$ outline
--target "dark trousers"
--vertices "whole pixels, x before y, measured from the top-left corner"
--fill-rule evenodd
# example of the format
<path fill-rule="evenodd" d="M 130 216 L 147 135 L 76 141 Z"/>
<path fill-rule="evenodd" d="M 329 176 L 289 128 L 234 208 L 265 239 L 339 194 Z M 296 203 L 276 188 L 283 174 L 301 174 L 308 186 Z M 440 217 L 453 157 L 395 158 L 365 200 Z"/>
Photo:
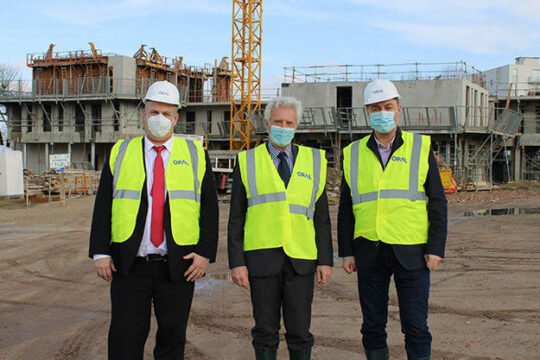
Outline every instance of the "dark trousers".
<path fill-rule="evenodd" d="M 381 243 L 377 258 L 373 265 L 367 268 L 357 267 L 359 295 L 363 316 L 362 332 L 363 336 L 363 344 L 366 351 L 381 349 L 387 346 L 387 338 L 386 327 L 388 312 L 388 295 L 390 279 L 393 274 L 398 298 L 402 331 L 405 335 L 405 345 L 408 356 L 415 358 L 430 357 L 432 337 L 427 325 L 430 278 L 429 270 L 425 267 L 420 269 L 408 270 L 401 266 L 396 258 L 391 246 Z"/>
<path fill-rule="evenodd" d="M 163 261 L 157 262 L 150 262 L 137 258 L 134 263 L 128 275 L 114 274 L 111 286 L 112 315 L 108 338 L 109 352 L 109 359 L 119 359 L 134 360 L 143 359 L 144 347 L 149 332 L 151 315 L 151 305 L 153 300 L 158 326 L 154 352 L 154 358 L 161 360 L 173 360 L 184 359 L 184 350 L 186 338 L 186 330 L 194 289 L 194 283 L 185 281 L 171 282 L 168 263 Z"/>
<path fill-rule="evenodd" d="M 277 351 L 279 344 L 280 312 L 282 308 L 286 332 L 285 337 L 289 350 L 295 351 L 312 348 L 314 340 L 309 330 L 311 319 L 311 310 L 314 288 L 314 274 L 300 275 L 296 273 L 288 257 L 278 275 L 266 277 L 249 277 L 255 327 L 252 329 L 253 345 L 257 350 L 265 351 L 270 350 Z"/>

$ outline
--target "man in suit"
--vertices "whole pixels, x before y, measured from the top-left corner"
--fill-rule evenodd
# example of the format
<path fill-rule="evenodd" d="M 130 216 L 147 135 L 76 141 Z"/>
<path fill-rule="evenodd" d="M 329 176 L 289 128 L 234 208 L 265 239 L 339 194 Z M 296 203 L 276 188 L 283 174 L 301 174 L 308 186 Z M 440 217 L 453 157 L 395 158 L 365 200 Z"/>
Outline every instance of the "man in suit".
<path fill-rule="evenodd" d="M 390 279 L 393 274 L 398 297 L 400 316 L 408 359 L 424 360 L 430 358 L 432 337 L 427 326 L 430 271 L 435 270 L 444 254 L 447 231 L 447 203 L 429 137 L 402 131 L 397 125 L 401 110 L 397 89 L 390 81 L 376 79 L 365 87 L 364 101 L 374 133 L 349 145 L 343 152 L 343 175 L 338 218 L 338 234 L 339 256 L 344 257 L 343 268 L 348 274 L 357 271 L 359 293 L 363 316 L 362 330 L 364 347 L 368 360 L 389 360 L 386 329 L 388 309 L 388 294 Z"/>
<path fill-rule="evenodd" d="M 154 355 L 154 359 L 183 359 L 187 325 L 194 289 L 194 281 L 203 276 L 209 263 L 215 261 L 218 235 L 218 206 L 215 182 L 208 157 L 199 143 L 173 136 L 173 129 L 178 120 L 179 92 L 173 84 L 163 81 L 151 84 L 146 95 L 143 113 L 145 136 L 120 141 L 115 144 L 103 169 L 95 203 L 90 239 L 89 256 L 94 259 L 94 266 L 98 276 L 111 283 L 112 314 L 108 340 L 109 359 L 142 359 L 145 342 L 149 332 L 152 302 L 158 325 Z"/>
<path fill-rule="evenodd" d="M 234 171 L 228 231 L 228 243 L 229 265 L 232 270 L 232 279 L 239 287 L 250 288 L 255 324 L 252 333 L 256 359 L 275 359 L 279 343 L 280 311 L 282 307 L 290 359 L 299 360 L 309 359 L 314 340 L 309 330 L 310 326 L 315 272 L 318 283 L 325 284 L 332 272 L 333 260 L 331 229 L 325 185 L 326 181 L 326 161 L 324 151 L 291 144 L 302 111 L 300 102 L 291 97 L 277 97 L 269 102 L 265 110 L 266 127 L 271 140 L 251 150 L 239 153 Z"/>

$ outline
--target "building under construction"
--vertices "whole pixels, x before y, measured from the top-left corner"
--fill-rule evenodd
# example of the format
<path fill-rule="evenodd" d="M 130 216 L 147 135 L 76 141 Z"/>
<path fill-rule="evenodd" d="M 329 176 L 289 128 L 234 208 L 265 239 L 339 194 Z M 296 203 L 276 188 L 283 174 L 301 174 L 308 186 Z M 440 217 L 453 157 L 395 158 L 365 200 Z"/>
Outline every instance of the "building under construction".
<path fill-rule="evenodd" d="M 53 44 L 45 54 L 28 54 L 27 63 L 33 70 L 32 80 L 15 82 L 0 93 L 0 103 L 5 105 L 9 122 L 9 140 L 14 148 L 23 150 L 24 167 L 37 173 L 48 170 L 48 159 L 51 154 L 70 154 L 72 165 L 100 169 L 112 145 L 119 139 L 143 134 L 142 100 L 150 84 L 159 80 L 167 80 L 179 87 L 182 105 L 176 133 L 203 135 L 208 149 L 219 155 L 219 150 L 231 150 L 231 73 L 227 58 L 199 67 L 185 65 L 180 57 L 169 59 L 160 55 L 156 49 L 146 50 L 144 44 L 132 57 L 102 53 L 91 44 L 91 50 L 54 53 Z M 520 178 L 522 158 L 529 155 L 516 145 L 522 130 L 523 118 L 520 112 L 507 108 L 489 96 L 484 74 L 463 62 L 423 64 L 314 66 L 285 68 L 284 79 L 281 89 L 264 92 L 262 107 L 249 117 L 257 139 L 262 142 L 266 135 L 261 112 L 267 99 L 279 94 L 293 96 L 303 101 L 304 111 L 296 137 L 297 143 L 325 149 L 330 165 L 339 169 L 341 148 L 371 132 L 366 111 L 363 105 L 363 90 L 367 82 L 376 78 L 386 78 L 394 81 L 401 96 L 402 109 L 400 123 L 402 129 L 431 134 L 434 150 L 441 161 L 451 167 L 456 178 L 462 185 L 472 184 L 473 188 L 489 188 L 493 182 Z M 223 151 L 223 163 L 216 157 L 214 168 L 230 172 L 235 157 Z"/>
<path fill-rule="evenodd" d="M 517 57 L 514 64 L 508 64 L 492 69 L 483 72 L 486 86 L 494 100 L 500 106 L 506 106 L 524 115 L 520 131 L 520 135 L 516 147 L 520 163 L 517 167 L 516 178 L 531 180 L 540 180 L 540 65 L 538 57 Z"/>
<path fill-rule="evenodd" d="M 512 152 L 516 136 L 519 132 L 523 116 L 515 111 L 496 108 L 484 85 L 482 73 L 463 62 L 422 64 L 418 63 L 385 65 L 348 65 L 295 67 L 285 68 L 282 94 L 297 97 L 304 105 L 304 114 L 299 126 L 297 139 L 304 144 L 326 149 L 329 163 L 339 167 L 341 148 L 372 132 L 363 102 L 363 90 L 368 81 L 379 78 L 393 80 L 401 96 L 402 111 L 399 124 L 403 129 L 431 135 L 433 148 L 441 161 L 451 167 L 456 178 L 462 185 L 468 185 L 474 188 L 489 188 L 493 181 L 505 181 L 519 173 L 519 152 Z"/>
<path fill-rule="evenodd" d="M 0 104 L 5 105 L 9 128 L 9 140 L 15 149 L 23 150 L 24 167 L 38 173 L 48 170 L 49 154 L 69 154 L 73 165 L 100 169 L 112 145 L 119 139 L 143 134 L 142 100 L 149 86 L 155 81 L 166 80 L 176 85 L 181 95 L 180 120 L 175 131 L 190 134 L 201 134 L 212 133 L 216 141 L 228 144 L 228 127 L 224 125 L 230 120 L 230 86 L 231 76 L 227 57 L 201 67 L 189 66 L 183 63 L 183 57 L 169 58 L 162 56 L 153 48 L 147 51 L 144 44 L 132 57 L 113 54 L 104 54 L 90 43 L 90 50 L 55 52 L 52 44 L 45 54 L 27 54 L 27 64 L 32 70 L 32 81 L 13 81 L 0 90 Z"/>

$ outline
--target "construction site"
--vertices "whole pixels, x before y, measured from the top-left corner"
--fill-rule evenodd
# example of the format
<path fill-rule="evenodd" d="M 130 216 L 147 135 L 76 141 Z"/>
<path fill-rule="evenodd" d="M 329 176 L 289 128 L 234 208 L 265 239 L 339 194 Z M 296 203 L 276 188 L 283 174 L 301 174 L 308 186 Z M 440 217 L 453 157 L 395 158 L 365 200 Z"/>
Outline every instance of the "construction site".
<path fill-rule="evenodd" d="M 341 148 L 371 132 L 362 97 L 363 89 L 370 78 L 384 78 L 394 80 L 400 93 L 403 108 L 400 123 L 403 129 L 431 134 L 435 151 L 442 163 L 451 168 L 458 185 L 470 189 L 490 189 L 493 184 L 515 180 L 540 178 L 538 99 L 539 95 L 528 96 L 527 112 L 519 111 L 516 100 L 509 94 L 507 98 L 494 98 L 484 86 L 485 76 L 479 71 L 463 62 L 295 67 L 284 67 L 284 81 L 280 89 L 259 90 L 252 108 L 242 121 L 231 121 L 231 112 L 235 114 L 234 103 L 243 95 L 235 94 L 231 103 L 231 68 L 227 57 L 201 67 L 184 65 L 180 56 L 171 60 L 159 54 L 155 48 L 147 52 L 144 45 L 131 57 L 113 54 L 103 54 L 90 43 L 92 49 L 55 53 L 53 44 L 45 54 L 28 54 L 27 65 L 32 69 L 33 79 L 29 81 L 16 81 L 0 94 L 0 101 L 7 109 L 3 118 L 9 129 L 9 141 L 14 149 L 22 151 L 24 168 L 37 174 L 49 171 L 49 155 L 68 154 L 74 168 L 101 169 L 111 147 L 117 140 L 141 135 L 144 131 L 142 121 L 143 98 L 150 84 L 165 79 L 176 85 L 182 97 L 182 105 L 175 133 L 198 136 L 210 151 L 218 178 L 231 172 L 236 150 L 265 141 L 266 133 L 262 111 L 267 100 L 278 94 L 295 97 L 303 102 L 304 110 L 296 136 L 297 143 L 326 149 L 330 167 L 338 169 Z M 240 123 L 247 130 L 236 131 Z"/>
<path fill-rule="evenodd" d="M 392 79 L 399 92 L 402 109 L 398 124 L 403 130 L 430 135 L 449 204 L 449 228 L 446 257 L 431 277 L 429 326 L 434 338 L 432 359 L 456 360 L 531 360 L 540 358 L 540 119 L 540 65 L 538 57 L 516 57 L 515 63 L 481 70 L 465 61 L 294 66 L 284 65 L 280 88 L 262 88 L 262 5 L 246 8 L 247 0 L 233 0 L 232 52 L 205 64 L 187 65 L 181 55 L 166 56 L 150 45 L 136 45 L 132 54 L 103 53 L 92 41 L 85 50 L 56 51 L 55 43 L 42 53 L 28 53 L 25 64 L 31 69 L 31 80 L 0 79 L 0 121 L 7 129 L 5 156 L 0 164 L 0 190 L 0 233 L 0 359 L 101 359 L 107 357 L 107 334 L 110 318 L 109 285 L 96 276 L 87 250 L 93 206 L 102 169 L 116 141 L 144 135 L 143 100 L 149 85 L 165 79 L 177 87 L 182 101 L 174 134 L 200 141 L 209 154 L 220 197 L 219 242 L 217 260 L 197 283 L 188 328 L 186 358 L 196 360 L 241 360 L 253 358 L 250 333 L 253 323 L 249 291 L 232 284 L 227 259 L 227 224 L 229 209 L 231 176 L 238 152 L 268 141 L 263 113 L 267 101 L 278 95 L 295 97 L 303 103 L 303 113 L 295 134 L 295 143 L 325 150 L 328 162 L 327 186 L 335 255 L 333 273 L 328 285 L 315 285 L 311 331 L 315 338 L 313 359 L 364 358 L 360 329 L 362 322 L 356 275 L 346 275 L 337 254 L 337 217 L 342 167 L 342 148 L 372 132 L 363 99 L 364 86 L 373 79 Z M 388 324 L 389 346 L 392 359 L 405 359 L 396 291 L 391 287 Z M 151 358 L 155 338 L 151 334 L 145 347 L 145 357 Z M 287 357 L 282 329 L 279 356 Z M 10 172 L 17 172 L 17 187 Z M 151 333 L 157 328 L 153 316 Z"/>

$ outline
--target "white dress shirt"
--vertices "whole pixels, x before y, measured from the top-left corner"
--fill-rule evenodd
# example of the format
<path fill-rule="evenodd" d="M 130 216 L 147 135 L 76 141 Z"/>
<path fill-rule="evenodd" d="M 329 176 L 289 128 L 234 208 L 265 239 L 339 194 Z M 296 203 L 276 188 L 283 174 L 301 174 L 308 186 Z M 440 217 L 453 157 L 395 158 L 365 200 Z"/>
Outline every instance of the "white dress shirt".
<path fill-rule="evenodd" d="M 144 140 L 144 150 L 146 170 L 147 195 L 148 201 L 148 207 L 144 231 L 140 246 L 136 256 L 145 256 L 149 254 L 167 255 L 167 252 L 166 236 L 164 232 L 164 242 L 157 248 L 151 241 L 152 198 L 151 193 L 154 175 L 153 174 L 154 165 L 157 153 L 153 148 L 154 145 L 145 135 Z M 168 141 L 164 143 L 165 149 L 161 151 L 161 156 L 163 160 L 164 168 L 166 175 L 168 160 L 169 162 L 173 144 L 173 136 Z M 99 254 L 95 254 L 92 259 L 96 260 L 100 258 L 108 257 L 111 255 Z M 165 184 L 165 194 L 167 194 L 166 182 Z"/>

